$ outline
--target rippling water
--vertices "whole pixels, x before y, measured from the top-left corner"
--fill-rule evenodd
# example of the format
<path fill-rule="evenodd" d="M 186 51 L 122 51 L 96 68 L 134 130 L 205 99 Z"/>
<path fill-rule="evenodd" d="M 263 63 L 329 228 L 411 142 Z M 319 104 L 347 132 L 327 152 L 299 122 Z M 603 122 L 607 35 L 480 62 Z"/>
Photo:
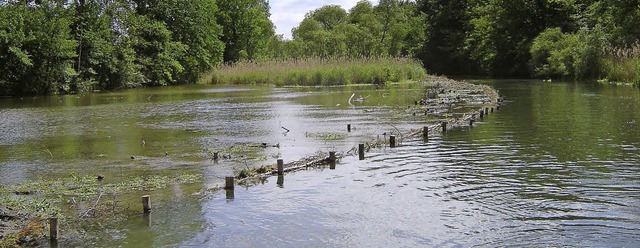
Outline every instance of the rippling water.
<path fill-rule="evenodd" d="M 335 170 L 315 169 L 285 175 L 283 187 L 278 187 L 274 177 L 263 185 L 235 192 L 234 199 L 226 199 L 223 191 L 218 193 L 203 203 L 206 230 L 179 245 L 247 247 L 281 246 L 294 247 L 314 246 L 347 247 L 396 247 L 515 246 L 640 247 L 640 181 L 639 128 L 636 123 L 640 109 L 639 93 L 634 89 L 561 84 L 549 84 L 518 82 L 499 82 L 493 84 L 510 100 L 499 112 L 491 115 L 478 127 L 468 130 L 457 130 L 425 142 L 417 140 L 406 142 L 399 148 L 374 150 L 364 162 L 352 157 L 344 158 Z"/>
<path fill-rule="evenodd" d="M 135 218 L 117 228 L 90 231 L 108 236 L 92 244 L 102 246 L 109 244 L 125 246 L 266 247 L 513 247 L 567 246 L 574 247 L 640 247 L 640 126 L 640 91 L 634 88 L 508 80 L 482 82 L 496 87 L 509 100 L 502 108 L 473 127 L 432 135 L 428 141 L 406 139 L 399 148 L 372 149 L 363 162 L 352 156 L 343 158 L 335 169 L 317 168 L 287 174 L 282 178 L 272 177 L 257 186 L 237 187 L 232 197 L 225 191 L 212 192 L 203 199 L 192 196 L 179 187 L 153 193 L 157 200 L 150 226 Z M 303 89 L 205 88 L 165 92 L 158 90 L 100 96 L 88 102 L 64 98 L 51 108 L 40 102 L 14 104 L 1 110 L 0 179 L 10 182 L 31 179 L 42 169 L 63 174 L 71 170 L 87 172 L 113 172 L 115 177 L 152 169 L 174 171 L 187 170 L 202 171 L 207 179 L 202 187 L 210 187 L 240 165 L 225 161 L 216 164 L 201 155 L 203 149 L 257 141 L 281 144 L 281 148 L 271 148 L 250 156 L 279 157 L 292 161 L 319 151 L 344 150 L 397 129 L 404 131 L 423 126 L 428 117 L 412 116 L 407 108 L 422 92 L 413 88 L 385 89 L 355 88 Z M 352 92 L 371 97 L 364 105 L 348 106 L 346 102 Z M 334 140 L 319 138 L 322 133 L 341 133 L 345 138 Z M 127 161 L 130 154 L 147 158 L 144 162 Z M 355 127 L 354 133 L 346 133 L 347 122 Z M 80 101 L 65 108 L 64 101 Z M 140 146 L 140 139 L 147 139 L 146 146 Z M 270 163 L 253 160 L 258 165 Z M 71 243 L 78 246 L 88 243 Z"/>

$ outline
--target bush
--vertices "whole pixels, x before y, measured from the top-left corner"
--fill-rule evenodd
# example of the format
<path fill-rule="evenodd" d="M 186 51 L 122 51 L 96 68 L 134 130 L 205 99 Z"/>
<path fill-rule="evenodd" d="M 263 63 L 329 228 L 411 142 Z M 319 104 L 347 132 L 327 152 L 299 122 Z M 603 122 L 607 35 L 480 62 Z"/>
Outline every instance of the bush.
<path fill-rule="evenodd" d="M 600 59 L 604 45 L 604 33 L 598 28 L 591 30 L 583 29 L 576 33 L 572 34 L 563 33 L 559 28 L 550 28 L 539 34 L 534 40 L 530 49 L 531 57 L 531 65 L 533 69 L 534 75 L 542 77 L 568 77 L 576 79 L 598 76 L 600 73 Z"/>

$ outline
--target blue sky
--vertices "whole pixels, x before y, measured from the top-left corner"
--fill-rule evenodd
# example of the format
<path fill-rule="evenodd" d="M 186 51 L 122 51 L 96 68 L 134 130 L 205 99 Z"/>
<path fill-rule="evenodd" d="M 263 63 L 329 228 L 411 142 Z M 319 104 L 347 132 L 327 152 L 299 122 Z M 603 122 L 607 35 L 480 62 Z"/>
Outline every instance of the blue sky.
<path fill-rule="evenodd" d="M 359 0 L 270 0 L 271 14 L 271 20 L 276 26 L 276 34 L 284 34 L 284 38 L 291 39 L 291 29 L 299 24 L 303 19 L 305 14 L 312 10 L 316 9 L 325 5 L 333 4 L 342 6 L 347 11 L 351 8 L 356 5 Z M 371 3 L 377 4 L 378 0 L 370 0 Z"/>

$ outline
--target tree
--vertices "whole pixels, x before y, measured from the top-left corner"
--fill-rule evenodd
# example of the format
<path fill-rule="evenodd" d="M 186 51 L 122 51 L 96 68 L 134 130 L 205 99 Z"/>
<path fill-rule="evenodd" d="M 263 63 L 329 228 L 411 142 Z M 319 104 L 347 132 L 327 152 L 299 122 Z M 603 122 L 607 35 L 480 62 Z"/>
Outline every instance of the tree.
<path fill-rule="evenodd" d="M 223 33 L 222 40 L 225 44 L 224 57 L 224 62 L 233 62 L 244 59 L 256 59 L 267 55 L 268 51 L 266 50 L 274 35 L 274 27 L 272 23 L 269 19 L 270 14 L 268 2 L 264 0 L 227 0 L 218 2 L 218 7 L 220 11 L 216 21 L 223 29 Z"/>
<path fill-rule="evenodd" d="M 138 16 L 134 19 L 129 21 L 129 35 L 131 35 L 131 45 L 135 52 L 136 56 L 136 63 L 140 65 L 141 72 L 144 77 L 143 85 L 148 86 L 160 86 L 173 84 L 177 82 L 177 77 L 184 69 L 178 59 L 184 55 L 187 48 L 184 44 L 172 40 L 171 33 L 164 25 L 163 23 L 144 16 Z"/>
<path fill-rule="evenodd" d="M 425 42 L 422 44 L 417 56 L 429 71 L 440 74 L 472 74 L 478 72 L 478 68 L 471 60 L 469 55 L 465 49 L 464 50 L 466 34 L 470 28 L 469 21 L 469 13 L 467 9 L 468 4 L 466 0 L 459 1 L 437 0 L 423 0 L 418 2 L 418 10 L 425 14 L 426 23 L 425 36 Z"/>
<path fill-rule="evenodd" d="M 414 3 L 406 1 L 390 0 L 380 2 L 385 5 L 374 7 L 369 1 L 361 1 L 348 12 L 336 5 L 325 6 L 307 13 L 304 20 L 292 31 L 294 40 L 301 42 L 305 56 L 336 57 L 405 56 L 414 56 L 424 39 L 424 15 L 417 11 Z"/>
<path fill-rule="evenodd" d="M 68 10 L 60 3 L 45 0 L 37 4 L 28 4 L 18 3 L 2 6 L 0 13 L 0 23 L 2 23 L 0 34 L 1 65 L 3 72 L 0 76 L 0 87 L 4 94 L 42 94 L 55 93 L 69 90 L 72 80 L 76 75 L 73 65 L 73 60 L 76 56 L 75 49 L 76 43 L 70 35 L 69 25 L 71 21 Z"/>
<path fill-rule="evenodd" d="M 146 8 L 142 12 L 156 20 L 162 22 L 171 33 L 172 40 L 186 45 L 186 50 L 184 54 L 177 59 L 184 70 L 175 78 L 182 83 L 194 83 L 202 73 L 212 68 L 222 62 L 224 50 L 224 43 L 219 39 L 222 35 L 222 27 L 216 23 L 216 16 L 219 14 L 218 9 L 213 0 L 160 0 L 145 4 Z"/>

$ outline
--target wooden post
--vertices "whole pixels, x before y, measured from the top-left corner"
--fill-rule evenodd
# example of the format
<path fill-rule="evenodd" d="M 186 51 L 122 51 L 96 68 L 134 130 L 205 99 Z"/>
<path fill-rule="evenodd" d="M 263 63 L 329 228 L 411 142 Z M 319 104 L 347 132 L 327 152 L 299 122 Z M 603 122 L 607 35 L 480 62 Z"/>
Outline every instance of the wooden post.
<path fill-rule="evenodd" d="M 390 135 L 389 139 L 390 145 L 391 148 L 395 148 L 396 146 L 396 136 L 394 135 Z"/>
<path fill-rule="evenodd" d="M 336 156 L 336 152 L 334 151 L 330 151 L 329 154 L 329 161 L 331 162 L 335 162 L 337 160 Z"/>
<path fill-rule="evenodd" d="M 151 227 L 151 214 L 149 213 L 144 213 L 143 216 L 143 221 L 146 227 Z"/>
<path fill-rule="evenodd" d="M 348 124 L 347 127 L 347 131 L 350 132 L 351 132 L 351 124 Z"/>
<path fill-rule="evenodd" d="M 364 150 L 364 144 L 359 144 L 358 149 L 359 156 L 359 160 L 363 160 L 365 159 Z"/>
<path fill-rule="evenodd" d="M 492 114 L 494 111 L 494 107 L 490 107 L 492 108 L 490 109 Z"/>
<path fill-rule="evenodd" d="M 234 188 L 234 177 L 225 177 L 225 189 L 228 190 L 233 190 Z"/>
<path fill-rule="evenodd" d="M 150 196 L 148 195 L 144 195 L 142 196 L 143 212 L 145 213 L 149 213 L 151 211 Z"/>
<path fill-rule="evenodd" d="M 480 118 L 483 119 L 484 117 L 484 112 L 481 110 L 480 109 L 479 114 Z"/>
<path fill-rule="evenodd" d="M 428 126 L 424 126 L 423 129 L 423 138 L 424 140 L 428 140 L 428 134 L 429 130 Z"/>
<path fill-rule="evenodd" d="M 488 115 L 489 113 L 489 108 L 487 107 L 486 106 L 484 112 L 485 110 L 485 115 Z"/>
<path fill-rule="evenodd" d="M 283 159 L 278 159 L 277 162 L 277 170 L 278 175 L 283 175 L 284 171 L 284 166 Z"/>
<path fill-rule="evenodd" d="M 224 197 L 228 200 L 233 200 L 235 197 L 234 192 L 235 191 L 231 189 L 229 190 L 224 190 L 226 191 L 225 194 L 226 197 Z"/>
<path fill-rule="evenodd" d="M 281 188 L 283 187 L 284 181 L 284 176 L 282 175 L 278 175 L 277 178 L 277 186 Z"/>
<path fill-rule="evenodd" d="M 214 152 L 213 157 L 214 160 L 217 160 L 219 157 L 219 153 L 218 152 Z"/>
<path fill-rule="evenodd" d="M 58 229 L 59 227 L 58 218 L 53 217 L 49 219 L 50 231 L 50 240 L 53 241 L 57 241 L 58 239 L 59 233 Z"/>
<path fill-rule="evenodd" d="M 442 122 L 441 124 L 443 133 L 447 131 L 447 122 Z"/>

